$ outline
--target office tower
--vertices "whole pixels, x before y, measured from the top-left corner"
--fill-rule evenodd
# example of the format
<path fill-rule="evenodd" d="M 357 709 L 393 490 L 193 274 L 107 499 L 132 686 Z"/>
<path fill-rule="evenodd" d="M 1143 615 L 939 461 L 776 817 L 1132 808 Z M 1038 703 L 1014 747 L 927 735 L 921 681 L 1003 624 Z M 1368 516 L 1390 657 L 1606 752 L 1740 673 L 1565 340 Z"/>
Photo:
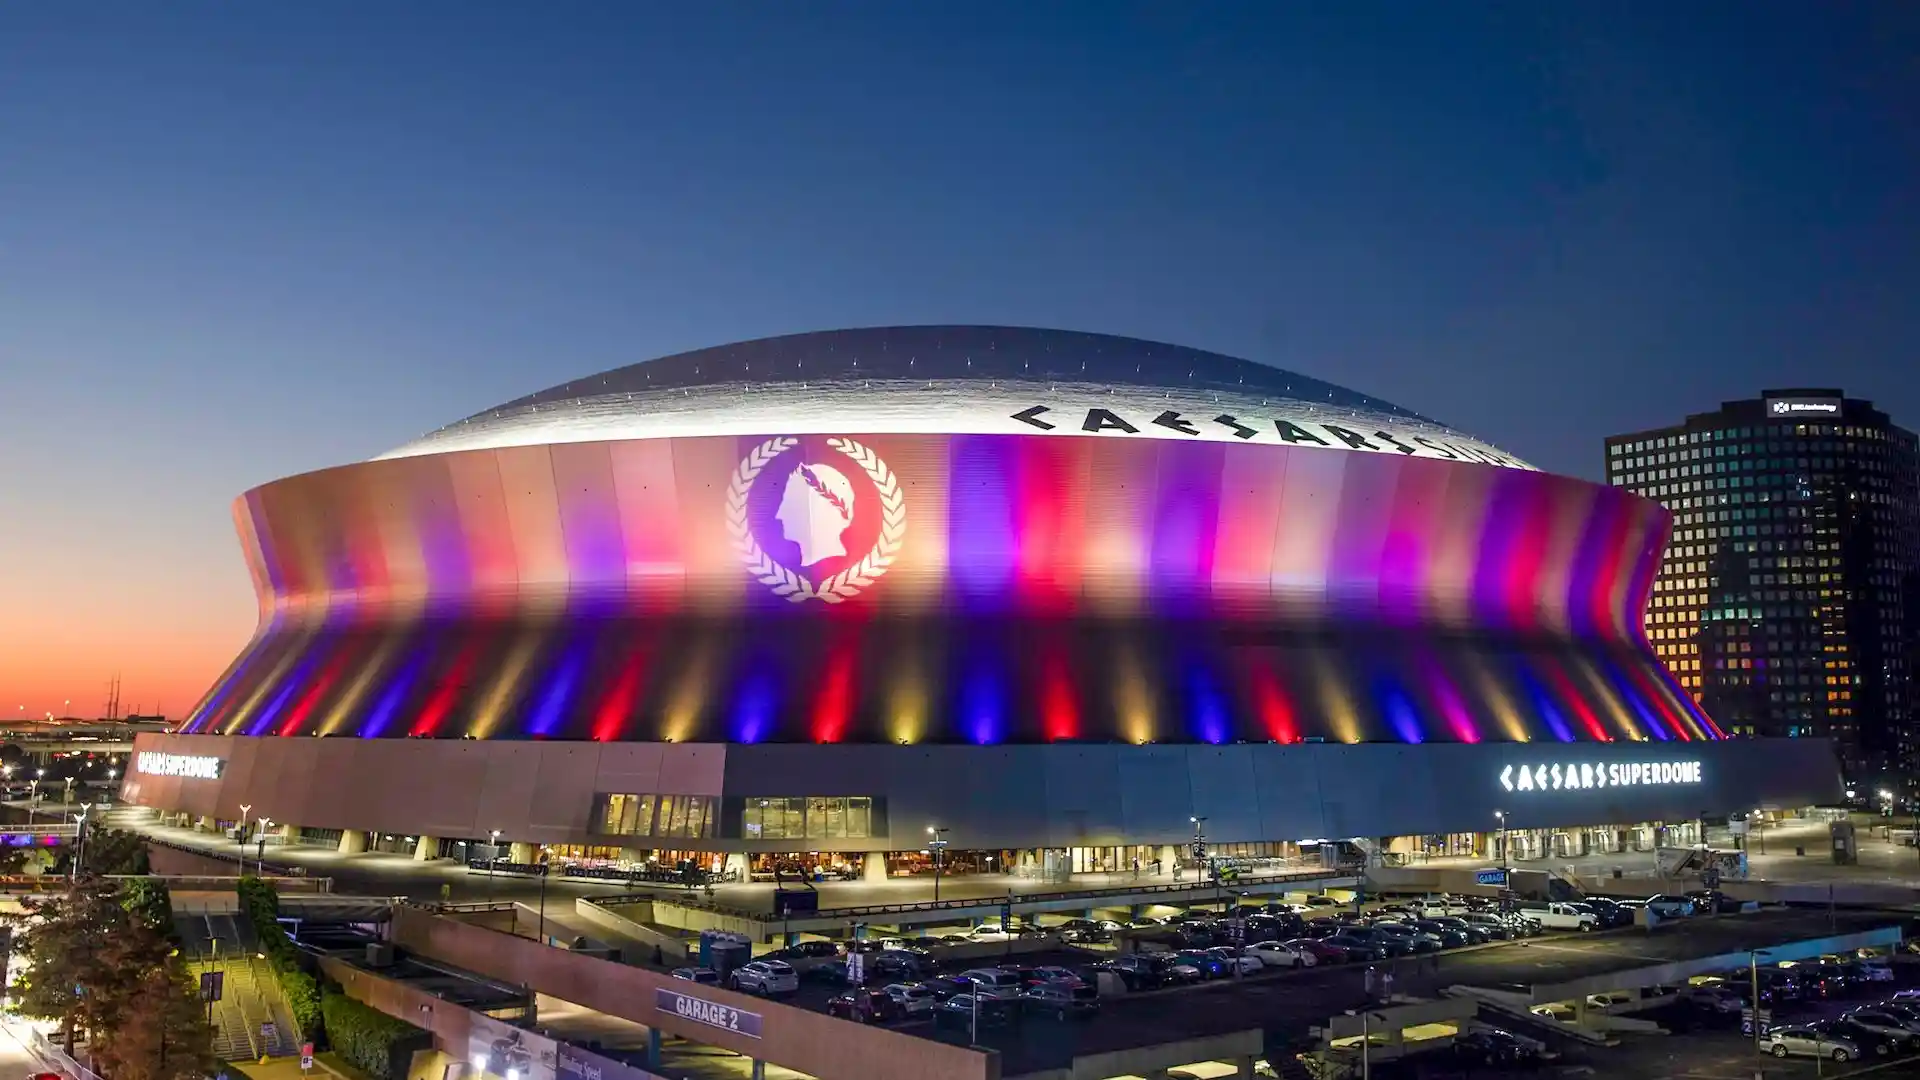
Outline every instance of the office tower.
<path fill-rule="evenodd" d="M 1648 639 L 1682 684 L 1729 735 L 1833 737 L 1850 784 L 1913 787 L 1916 763 L 1914 659 L 1916 550 L 1916 439 L 1865 400 L 1846 398 L 1839 389 L 1770 390 L 1660 428 L 1608 437 L 1605 467 L 1609 483 L 1660 502 L 1674 513 L 1674 530 L 1645 616 Z"/>

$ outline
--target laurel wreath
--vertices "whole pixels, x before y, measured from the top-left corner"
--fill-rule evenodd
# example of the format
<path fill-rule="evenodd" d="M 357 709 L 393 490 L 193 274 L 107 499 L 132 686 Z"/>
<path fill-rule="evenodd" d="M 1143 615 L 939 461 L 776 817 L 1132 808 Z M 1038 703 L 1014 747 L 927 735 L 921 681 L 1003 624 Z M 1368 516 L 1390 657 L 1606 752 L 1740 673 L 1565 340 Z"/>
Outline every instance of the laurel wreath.
<path fill-rule="evenodd" d="M 882 508 L 882 527 L 876 544 L 865 557 L 817 585 L 770 557 L 754 538 L 748 519 L 748 496 L 758 475 L 770 462 L 799 443 L 792 437 L 775 437 L 758 444 L 738 465 L 728 487 L 726 515 L 729 532 L 749 574 L 777 594 L 797 603 L 813 598 L 834 604 L 857 595 L 886 572 L 898 554 L 906 532 L 905 500 L 896 476 L 874 451 L 853 439 L 829 438 L 826 444 L 849 458 L 866 473 L 879 495 Z"/>

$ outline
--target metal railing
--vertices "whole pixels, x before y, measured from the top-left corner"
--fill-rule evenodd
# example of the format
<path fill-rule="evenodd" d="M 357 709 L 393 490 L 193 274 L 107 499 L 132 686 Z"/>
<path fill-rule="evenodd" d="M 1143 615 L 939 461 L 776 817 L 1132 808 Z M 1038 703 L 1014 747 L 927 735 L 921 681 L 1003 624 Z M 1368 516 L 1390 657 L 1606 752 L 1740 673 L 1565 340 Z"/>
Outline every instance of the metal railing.
<path fill-rule="evenodd" d="M 100 1076 L 76 1060 L 32 1026 L 12 1019 L 0 1019 L 0 1023 L 11 1036 L 37 1058 L 51 1071 L 58 1073 L 70 1080 L 103 1080 Z"/>

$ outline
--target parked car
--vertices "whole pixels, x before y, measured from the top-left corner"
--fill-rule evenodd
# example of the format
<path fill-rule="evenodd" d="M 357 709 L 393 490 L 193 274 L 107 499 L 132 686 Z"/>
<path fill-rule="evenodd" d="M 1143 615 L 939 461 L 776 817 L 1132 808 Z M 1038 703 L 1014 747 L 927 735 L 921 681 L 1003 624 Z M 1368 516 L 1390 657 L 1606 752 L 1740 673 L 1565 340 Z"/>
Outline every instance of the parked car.
<path fill-rule="evenodd" d="M 670 973 L 671 977 L 690 981 L 704 985 L 720 985 L 722 980 L 719 972 L 713 969 L 704 967 L 683 967 L 673 969 Z"/>
<path fill-rule="evenodd" d="M 1457 925 L 1448 925 L 1432 919 L 1422 919 L 1412 924 L 1413 930 L 1433 936 L 1441 947 L 1459 947 L 1474 943 L 1468 932 L 1464 923 Z M 1484 936 L 1474 935 L 1484 942 Z"/>
<path fill-rule="evenodd" d="M 906 1011 L 893 997 L 879 990 L 856 989 L 830 998 L 827 1009 L 828 1015 L 861 1023 L 888 1022 L 904 1018 Z"/>
<path fill-rule="evenodd" d="M 761 960 L 748 963 L 733 971 L 728 981 L 732 989 L 742 992 L 770 996 L 795 993 L 798 989 L 798 976 L 794 969 L 784 961 L 774 960 Z"/>
<path fill-rule="evenodd" d="M 1086 981 L 1080 974 L 1066 967 L 1055 965 L 1046 965 L 1028 969 L 1025 975 L 1027 986 L 1051 983 L 1071 985 L 1083 985 Z"/>
<path fill-rule="evenodd" d="M 1204 979 L 1215 979 L 1230 976 L 1232 972 L 1226 960 L 1203 950 L 1185 950 L 1175 954 L 1175 960 L 1193 967 L 1200 971 Z"/>
<path fill-rule="evenodd" d="M 1517 926 L 1493 914 L 1481 912 L 1474 912 L 1460 917 L 1467 926 L 1493 940 L 1508 940 L 1522 935 L 1523 931 Z"/>
<path fill-rule="evenodd" d="M 1095 988 L 1082 984 L 1073 986 L 1057 983 L 1046 983 L 1029 988 L 1022 997 L 1022 1005 L 1028 1013 L 1050 1014 L 1063 1021 L 1073 1016 L 1088 1016 L 1098 1011 L 1099 1005 Z"/>
<path fill-rule="evenodd" d="M 1218 946 L 1205 950 L 1206 954 L 1217 958 L 1225 964 L 1229 973 L 1241 975 L 1256 974 L 1262 971 L 1265 965 L 1262 959 L 1256 956 L 1247 955 L 1241 950 L 1228 946 Z"/>
<path fill-rule="evenodd" d="M 1482 944 L 1492 939 L 1493 935 L 1474 923 L 1468 922 L 1465 916 L 1441 916 L 1427 921 L 1447 930 L 1453 930 L 1465 936 L 1465 944 Z M 1423 928 L 1416 922 L 1416 928 Z M 1431 932 L 1440 933 L 1436 930 Z"/>
<path fill-rule="evenodd" d="M 1465 914 L 1470 910 L 1462 899 L 1444 896 L 1417 899 L 1409 902 L 1406 906 L 1408 910 L 1424 917 L 1444 916 Z"/>
<path fill-rule="evenodd" d="M 1277 968 L 1289 968 L 1316 965 L 1319 959 L 1313 952 L 1277 941 L 1262 941 L 1243 947 L 1242 954 L 1259 960 L 1264 967 Z"/>
<path fill-rule="evenodd" d="M 918 984 L 934 996 L 937 1001 L 945 1001 L 956 995 L 971 992 L 973 985 L 972 981 L 959 976 L 944 976 L 925 980 Z"/>
<path fill-rule="evenodd" d="M 1387 954 L 1383 944 L 1367 938 L 1358 937 L 1348 932 L 1341 932 L 1323 939 L 1328 943 L 1339 947 L 1345 951 L 1347 959 L 1362 961 L 1376 961 L 1385 958 Z"/>
<path fill-rule="evenodd" d="M 1345 962 L 1350 959 L 1352 954 L 1347 948 L 1328 939 L 1319 939 L 1308 937 L 1301 937 L 1280 943 L 1305 956 L 1311 956 L 1316 964 L 1336 964 Z"/>
<path fill-rule="evenodd" d="M 1711 1012 L 1725 1014 L 1738 1014 L 1747 1006 L 1744 998 L 1724 985 L 1709 983 L 1689 987 L 1679 995 L 1683 1001 Z"/>
<path fill-rule="evenodd" d="M 1687 897 L 1668 894 L 1658 894 L 1648 898 L 1644 903 L 1646 909 L 1661 918 L 1667 919 L 1688 917 L 1695 913 L 1695 904 Z"/>
<path fill-rule="evenodd" d="M 1404 945 L 1407 953 L 1424 953 L 1440 951 L 1444 946 L 1444 940 L 1437 935 L 1405 924 L 1393 923 L 1376 923 L 1372 928 L 1375 934 L 1390 942 Z"/>
<path fill-rule="evenodd" d="M 1335 908 L 1344 906 L 1344 902 L 1336 898 L 1322 894 L 1307 897 L 1305 903 L 1308 908 L 1317 909 Z"/>
<path fill-rule="evenodd" d="M 1857 1030 L 1865 1031 L 1875 1037 L 1883 1039 L 1901 1049 L 1909 1049 L 1920 1043 L 1920 1025 L 1893 1011 L 1874 1007 L 1855 1008 L 1843 1014 L 1843 1018 Z"/>
<path fill-rule="evenodd" d="M 1887 1034 L 1853 1022 L 1844 1017 L 1820 1025 L 1833 1037 L 1854 1043 L 1861 1051 L 1863 1056 L 1885 1056 L 1903 1050 L 1907 1042 L 1903 1036 Z"/>
<path fill-rule="evenodd" d="M 1591 911 L 1579 909 L 1569 903 L 1548 903 L 1523 909 L 1524 917 L 1537 922 L 1546 929 L 1587 931 L 1598 929 L 1600 918 Z"/>
<path fill-rule="evenodd" d="M 1895 974 L 1889 962 L 1882 958 L 1863 960 L 1859 962 L 1859 972 L 1862 982 L 1879 983 L 1891 982 L 1895 980 Z"/>
<path fill-rule="evenodd" d="M 1764 1048 L 1776 1057 L 1805 1056 L 1828 1058 L 1836 1062 L 1845 1062 L 1861 1056 L 1861 1047 L 1850 1040 L 1838 1037 L 1812 1025 L 1774 1027 L 1763 1040 Z"/>
<path fill-rule="evenodd" d="M 1151 990 L 1160 987 L 1164 981 L 1155 957 L 1151 954 L 1132 954 L 1095 964 L 1094 970 L 1110 971 L 1119 977 L 1123 986 L 1129 991 Z"/>
<path fill-rule="evenodd" d="M 962 972 L 960 977 L 973 982 L 976 992 L 984 996 L 1016 997 L 1024 990 L 1024 980 L 1018 971 L 996 968 L 976 968 Z"/>
<path fill-rule="evenodd" d="M 1504 1029 L 1489 1027 L 1478 1027 L 1456 1037 L 1451 1048 L 1454 1055 L 1477 1064 L 1499 1067 L 1525 1065 L 1545 1060 L 1553 1055 L 1531 1042 L 1523 1040 Z"/>
<path fill-rule="evenodd" d="M 930 988 L 923 983 L 893 983 L 882 987 L 880 992 L 892 999 L 900 1008 L 903 1015 L 910 1017 L 931 1013 L 939 1003 L 939 999 Z"/>
<path fill-rule="evenodd" d="M 962 993 L 954 995 L 943 1002 L 933 1014 L 935 1023 L 938 1027 L 955 1026 L 965 1030 L 976 1018 L 981 1026 L 1003 1026 L 1013 1023 L 1017 1018 L 1019 1002 L 1012 998 L 1000 998 Z"/>

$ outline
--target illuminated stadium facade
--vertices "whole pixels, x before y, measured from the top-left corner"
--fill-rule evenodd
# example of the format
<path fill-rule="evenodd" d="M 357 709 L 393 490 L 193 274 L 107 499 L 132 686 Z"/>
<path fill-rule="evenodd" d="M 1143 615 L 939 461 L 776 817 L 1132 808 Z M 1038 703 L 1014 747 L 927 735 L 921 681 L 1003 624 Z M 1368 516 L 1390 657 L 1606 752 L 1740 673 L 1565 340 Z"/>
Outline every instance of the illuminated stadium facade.
<path fill-rule="evenodd" d="M 499 831 L 523 862 L 543 843 L 563 857 L 614 862 L 693 858 L 717 866 L 797 851 L 907 870 L 935 827 L 956 851 L 1082 869 L 1166 851 L 1204 818 L 1214 843 L 1248 855 L 1293 854 L 1302 840 L 1356 837 L 1468 853 L 1494 829 L 1494 810 L 1542 846 L 1636 844 L 1625 826 L 1688 828 L 1703 815 L 1838 799 L 1838 774 L 1824 741 L 1727 740 L 1650 653 L 1640 619 L 1671 521 L 1659 505 L 1612 488 L 1542 473 L 1497 448 L 1389 403 L 1259 364 L 1173 346 L 1088 334 L 985 326 L 835 331 L 755 341 L 657 359 L 550 389 L 450 426 L 375 460 L 271 482 L 236 501 L 235 518 L 262 607 L 258 633 L 175 735 L 142 736 L 126 797 L 191 819 L 236 820 L 243 803 L 311 842 L 414 844 L 431 856 Z"/>

